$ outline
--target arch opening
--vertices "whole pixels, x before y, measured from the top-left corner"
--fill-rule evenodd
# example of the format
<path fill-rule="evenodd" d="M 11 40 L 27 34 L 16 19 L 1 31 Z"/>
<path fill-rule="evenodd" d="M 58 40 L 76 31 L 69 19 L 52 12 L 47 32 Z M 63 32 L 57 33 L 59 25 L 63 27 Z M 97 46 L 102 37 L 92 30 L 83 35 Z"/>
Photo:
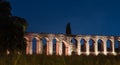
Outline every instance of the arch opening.
<path fill-rule="evenodd" d="M 56 44 L 57 40 L 55 39 L 52 40 L 53 44 L 53 54 L 57 53 L 56 52 Z"/>
<path fill-rule="evenodd" d="M 46 47 L 47 49 L 47 42 L 46 38 L 42 38 L 43 50 L 42 49 L 44 55 L 45 53 L 46 55 L 46 49 L 47 51 Z"/>
<path fill-rule="evenodd" d="M 95 41 L 91 39 L 90 38 L 89 43 L 90 51 L 94 52 L 94 47 Z"/>
<path fill-rule="evenodd" d="M 107 44 L 107 51 L 112 52 L 112 41 L 108 39 L 106 42 Z"/>
<path fill-rule="evenodd" d="M 65 49 L 66 47 L 63 41 L 62 44 L 62 54 L 65 55 Z"/>
<path fill-rule="evenodd" d="M 37 39 L 34 37 L 32 40 L 32 53 L 35 54 L 36 52 L 36 51 Z"/>
<path fill-rule="evenodd" d="M 67 42 L 63 40 L 62 45 L 62 51 L 63 55 L 68 55 L 68 46 Z"/>
<path fill-rule="evenodd" d="M 80 41 L 81 45 L 81 50 L 82 52 L 86 52 L 86 43 L 85 39 L 81 39 Z"/>
<path fill-rule="evenodd" d="M 71 40 L 72 46 L 72 51 L 73 49 L 72 54 L 73 55 L 77 54 L 77 46 L 78 48 L 77 44 L 78 46 L 77 41 L 75 38 L 72 38 Z"/>
<path fill-rule="evenodd" d="M 103 47 L 103 42 L 100 38 L 97 42 L 98 44 L 98 51 L 102 52 L 104 50 Z"/>
<path fill-rule="evenodd" d="M 119 53 L 120 51 L 120 41 L 116 40 L 115 43 L 115 52 Z"/>

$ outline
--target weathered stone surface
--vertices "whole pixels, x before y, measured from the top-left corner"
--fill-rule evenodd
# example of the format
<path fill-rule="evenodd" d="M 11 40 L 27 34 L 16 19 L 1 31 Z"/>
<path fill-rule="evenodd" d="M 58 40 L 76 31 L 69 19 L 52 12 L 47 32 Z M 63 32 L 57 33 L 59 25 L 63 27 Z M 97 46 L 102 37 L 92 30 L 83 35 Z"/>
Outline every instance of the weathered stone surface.
<path fill-rule="evenodd" d="M 119 45 L 119 48 L 116 48 L 119 49 L 119 51 L 116 52 L 115 49 L 116 49 L 115 47 L 116 43 L 115 45 L 115 41 L 116 41 L 120 41 L 120 39 L 120 37 L 116 36 L 99 36 L 95 35 L 97 36 L 85 35 L 73 35 L 57 34 L 52 34 L 36 33 L 27 33 L 25 36 L 25 38 L 27 41 L 26 54 L 33 54 L 32 44 L 33 44 L 32 40 L 35 39 L 36 39 L 36 54 L 42 54 L 44 49 L 43 50 L 43 45 L 44 45 L 42 40 L 43 38 L 46 39 L 46 46 L 45 50 L 46 48 L 45 52 L 46 50 L 46 55 L 53 55 L 55 53 L 57 55 L 66 55 L 66 56 L 68 55 L 69 56 L 73 54 L 74 51 L 74 54 L 80 55 L 83 54 L 88 55 L 92 54 L 96 55 L 101 54 L 108 55 L 106 54 L 111 54 L 115 55 L 120 52 L 120 46 L 120 42 L 119 42 L 118 47 Z M 109 41 L 110 46 L 111 47 L 107 48 L 107 42 L 109 39 L 110 43 Z M 75 44 L 71 42 L 72 39 L 76 41 L 77 42 L 75 42 L 77 46 L 75 46 Z M 98 40 L 101 40 L 101 43 L 98 42 Z M 79 41 L 83 40 L 85 41 L 81 42 Z M 85 49 L 83 52 L 82 48 Z M 98 49 L 102 50 L 103 51 L 99 51 Z M 56 40 L 55 42 L 52 40 Z M 92 40 L 92 42 L 89 41 Z M 108 49 L 109 51 L 106 50 Z M 53 44 L 54 43 L 56 44 Z"/>

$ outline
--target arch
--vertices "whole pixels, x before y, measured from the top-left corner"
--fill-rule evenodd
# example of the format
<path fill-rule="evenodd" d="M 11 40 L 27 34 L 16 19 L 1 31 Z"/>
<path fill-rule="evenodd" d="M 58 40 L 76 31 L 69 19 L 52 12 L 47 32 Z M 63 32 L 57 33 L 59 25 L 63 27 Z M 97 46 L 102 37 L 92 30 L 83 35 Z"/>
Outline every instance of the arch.
<path fill-rule="evenodd" d="M 115 52 L 119 53 L 120 49 L 120 41 L 118 40 L 116 40 L 115 43 Z"/>
<path fill-rule="evenodd" d="M 82 38 L 80 41 L 81 45 L 81 50 L 82 52 L 86 52 L 86 43 L 85 39 Z"/>
<path fill-rule="evenodd" d="M 118 42 L 118 47 L 120 53 L 120 39 Z"/>
<path fill-rule="evenodd" d="M 71 39 L 72 47 L 72 51 L 73 49 L 72 54 L 77 54 L 77 50 L 78 44 L 77 40 L 74 38 Z"/>
<path fill-rule="evenodd" d="M 57 41 L 55 37 L 52 41 L 53 45 L 53 54 L 57 53 L 56 52 L 56 47 Z"/>
<path fill-rule="evenodd" d="M 29 54 L 29 49 L 30 51 L 29 46 L 30 46 L 29 43 L 30 39 L 28 38 L 30 37 L 24 36 L 24 38 L 26 41 L 26 54 Z"/>
<path fill-rule="evenodd" d="M 75 40 L 76 38 L 77 46 L 77 50 L 76 48 L 77 55 L 81 55 L 81 42 L 80 44 L 81 37 L 76 37 Z"/>
<path fill-rule="evenodd" d="M 94 51 L 95 45 L 95 41 L 92 39 L 90 39 L 89 42 L 90 51 L 94 52 L 95 50 Z"/>
<path fill-rule="evenodd" d="M 35 54 L 40 54 L 41 50 L 42 52 L 42 46 L 41 48 L 42 44 L 39 36 L 36 36 L 32 38 L 32 50 L 34 51 L 31 51 Z"/>
<path fill-rule="evenodd" d="M 72 38 L 71 40 L 71 44 L 72 42 L 77 49 L 77 40 L 74 38 Z"/>
<path fill-rule="evenodd" d="M 58 44 L 59 40 L 59 39 L 55 37 L 54 39 L 56 40 L 55 51 L 56 55 L 59 55 L 59 42 Z M 53 46 L 54 46 L 54 45 L 53 44 Z"/>
<path fill-rule="evenodd" d="M 63 47 L 62 51 L 64 55 L 65 54 L 67 57 L 69 50 L 68 48 L 69 46 L 66 41 L 63 40 L 62 43 L 62 49 Z"/>
<path fill-rule="evenodd" d="M 24 38 L 27 42 L 28 41 L 30 40 L 28 36 L 24 36 Z"/>
<path fill-rule="evenodd" d="M 87 36 L 81 36 L 81 35 L 77 37 L 73 38 L 75 37 L 70 36 L 71 41 L 67 40 L 67 43 L 66 41 L 66 37 L 65 35 L 59 36 L 61 37 L 54 35 L 56 36 L 50 36 L 52 37 L 46 36 L 49 34 L 39 34 L 39 35 L 35 33 L 36 34 L 33 33 L 29 34 L 28 34 L 24 36 L 24 38 L 26 41 L 26 54 L 30 54 L 34 53 L 38 54 L 40 52 L 41 48 L 40 44 L 41 46 L 41 43 L 44 48 L 44 50 L 42 47 L 42 52 L 44 52 L 48 55 L 52 54 L 53 52 L 57 54 L 55 55 L 61 55 L 60 51 L 61 53 L 61 51 L 58 50 L 61 49 L 64 54 L 67 55 L 71 54 L 72 50 L 74 52 L 76 52 L 76 48 L 78 53 L 79 51 L 78 55 L 83 54 L 84 54 L 84 51 L 86 55 L 88 51 L 89 54 L 90 50 L 92 52 L 94 51 L 96 54 L 100 52 L 99 51 L 106 55 L 107 54 L 115 54 L 115 52 L 119 53 L 120 51 L 120 39 L 119 41 L 117 36 L 116 38 L 112 36 L 100 36 L 96 37 L 95 35 L 95 37 Z M 68 44 L 68 41 L 72 43 L 73 44 Z M 63 50 L 60 48 L 64 48 Z M 52 51 L 50 50 L 53 49 Z M 78 44 L 79 42 L 79 46 Z M 54 45 L 51 45 L 52 44 Z M 59 47 L 60 46 L 62 47 Z M 77 49 L 78 48 L 80 49 Z M 108 51 L 110 52 L 107 52 Z"/>
<path fill-rule="evenodd" d="M 47 41 L 45 37 L 42 38 L 42 43 L 45 49 Z"/>
<path fill-rule="evenodd" d="M 106 42 L 107 44 L 107 51 L 113 52 L 112 51 L 112 41 L 108 39 Z"/>
<path fill-rule="evenodd" d="M 118 53 L 120 53 L 120 37 L 117 37 L 118 43 L 118 50 L 119 48 Z"/>
<path fill-rule="evenodd" d="M 48 39 L 45 37 L 42 38 L 43 50 L 42 49 L 43 53 L 44 54 L 48 54 L 47 50 L 48 52 L 47 45 Z"/>
<path fill-rule="evenodd" d="M 103 41 L 100 39 L 99 38 L 97 42 L 98 44 L 98 51 L 102 52 L 103 51 L 104 51 Z"/>
<path fill-rule="evenodd" d="M 37 41 L 35 37 L 32 39 L 32 53 L 35 54 L 36 53 Z"/>
<path fill-rule="evenodd" d="M 26 45 L 27 43 L 26 48 L 26 54 L 33 54 L 34 53 L 39 54 L 41 50 L 39 49 L 41 48 L 39 48 L 41 44 L 40 43 L 40 39 L 38 38 L 40 38 L 38 34 L 30 33 L 28 35 L 24 36 L 25 41 L 26 39 Z"/>

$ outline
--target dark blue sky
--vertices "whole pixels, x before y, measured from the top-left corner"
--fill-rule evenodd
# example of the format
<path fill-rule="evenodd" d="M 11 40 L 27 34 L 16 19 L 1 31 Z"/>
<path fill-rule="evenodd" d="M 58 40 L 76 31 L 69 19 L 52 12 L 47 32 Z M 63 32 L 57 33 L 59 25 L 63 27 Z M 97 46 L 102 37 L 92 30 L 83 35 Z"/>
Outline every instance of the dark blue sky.
<path fill-rule="evenodd" d="M 36 32 L 57 33 L 65 33 L 65 29 L 67 22 L 71 22 L 71 27 L 73 35 L 74 34 L 82 34 L 99 35 L 119 35 L 120 37 L 120 0 L 8 0 L 11 2 L 12 10 L 12 14 L 18 16 L 22 17 L 26 19 L 29 25 L 28 28 L 28 32 Z"/>

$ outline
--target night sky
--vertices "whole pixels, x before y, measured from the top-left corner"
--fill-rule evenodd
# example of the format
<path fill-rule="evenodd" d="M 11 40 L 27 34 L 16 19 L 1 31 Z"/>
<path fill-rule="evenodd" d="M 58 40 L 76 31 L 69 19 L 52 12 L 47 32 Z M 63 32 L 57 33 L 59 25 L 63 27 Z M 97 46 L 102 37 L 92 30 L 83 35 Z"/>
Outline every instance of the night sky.
<path fill-rule="evenodd" d="M 18 16 L 26 19 L 28 23 L 28 32 L 37 32 L 54 33 L 65 33 L 66 24 L 69 22 L 71 23 L 72 34 L 77 34 L 94 35 L 109 35 L 120 36 L 120 0 L 9 0 L 11 4 L 12 8 L 12 13 L 14 16 Z"/>

